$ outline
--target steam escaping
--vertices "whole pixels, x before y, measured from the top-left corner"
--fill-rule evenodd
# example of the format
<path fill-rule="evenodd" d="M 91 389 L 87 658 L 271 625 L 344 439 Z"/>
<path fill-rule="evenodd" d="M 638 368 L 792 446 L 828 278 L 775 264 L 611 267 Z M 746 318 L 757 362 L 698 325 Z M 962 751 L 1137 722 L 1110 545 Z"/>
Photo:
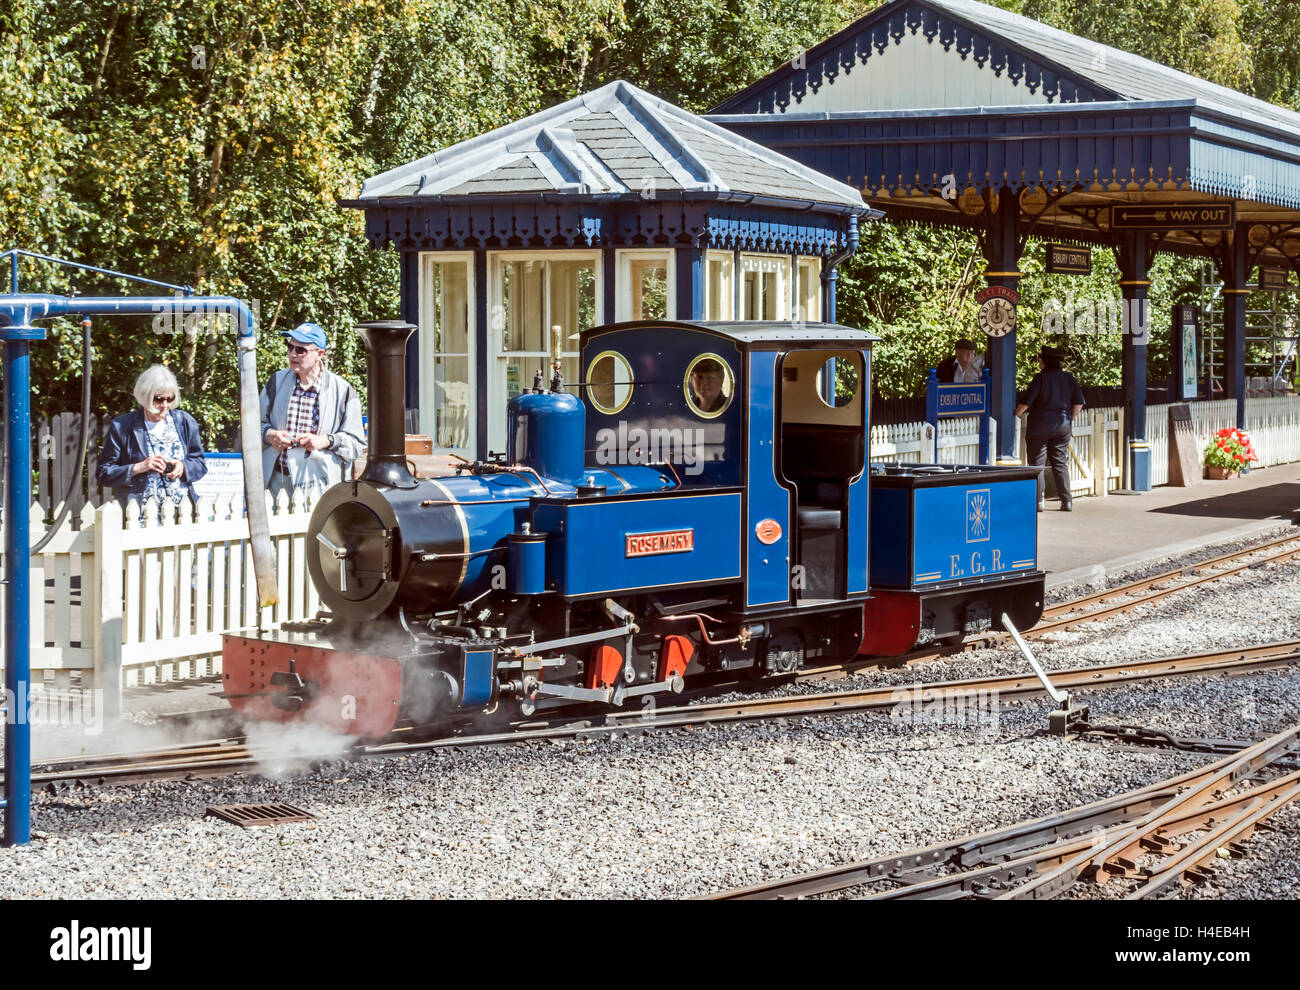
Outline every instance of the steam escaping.
<path fill-rule="evenodd" d="M 104 719 L 101 691 L 62 691 L 36 690 L 27 706 L 10 706 L 9 712 L 22 711 L 31 726 L 32 756 L 36 763 L 183 748 L 196 743 L 222 739 L 239 734 L 242 730 L 238 718 L 226 708 L 197 712 L 185 717 L 165 717 L 152 724 L 143 724 L 128 717 L 112 720 Z"/>
<path fill-rule="evenodd" d="M 312 772 L 318 762 L 343 759 L 355 743 L 355 738 L 322 727 L 302 724 L 250 723 L 247 728 L 246 745 L 258 764 L 258 772 L 269 779 L 281 780 Z"/>

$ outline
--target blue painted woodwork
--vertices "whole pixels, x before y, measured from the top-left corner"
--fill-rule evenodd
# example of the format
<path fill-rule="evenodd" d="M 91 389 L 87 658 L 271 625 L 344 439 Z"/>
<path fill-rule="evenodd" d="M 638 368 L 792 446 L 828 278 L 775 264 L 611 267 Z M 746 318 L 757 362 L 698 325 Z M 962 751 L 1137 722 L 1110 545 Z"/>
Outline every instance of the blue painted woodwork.
<path fill-rule="evenodd" d="M 535 499 L 532 528 L 547 533 L 548 581 L 561 595 L 579 597 L 699 584 L 735 582 L 741 579 L 740 538 L 741 492 L 700 490 L 693 492 L 567 500 Z M 689 532 L 690 549 L 637 556 L 629 555 L 628 536 Z"/>
<path fill-rule="evenodd" d="M 878 465 L 871 478 L 871 577 L 873 586 L 906 589 L 933 587 L 1035 570 L 1037 529 L 1035 469 L 1020 467 L 984 467 L 975 469 L 932 465 Z"/>
<path fill-rule="evenodd" d="M 746 603 L 748 607 L 783 605 L 792 599 L 791 574 L 792 499 L 790 489 L 777 478 L 777 361 L 779 354 L 775 351 L 751 351 L 747 356 L 748 406 L 749 410 L 746 467 L 746 508 L 744 529 L 746 541 Z M 757 530 L 759 522 L 771 519 L 781 526 L 781 536 L 769 546 L 760 541 Z"/>
<path fill-rule="evenodd" d="M 702 248 L 830 256 L 846 244 L 847 219 L 838 215 L 821 216 L 775 206 L 767 209 L 655 199 L 630 210 L 626 204 L 505 202 L 487 200 L 459 206 L 421 204 L 374 207 L 366 209 L 366 234 L 373 248 L 393 246 L 402 252 L 475 249 L 597 247 L 643 247 L 667 244 Z"/>

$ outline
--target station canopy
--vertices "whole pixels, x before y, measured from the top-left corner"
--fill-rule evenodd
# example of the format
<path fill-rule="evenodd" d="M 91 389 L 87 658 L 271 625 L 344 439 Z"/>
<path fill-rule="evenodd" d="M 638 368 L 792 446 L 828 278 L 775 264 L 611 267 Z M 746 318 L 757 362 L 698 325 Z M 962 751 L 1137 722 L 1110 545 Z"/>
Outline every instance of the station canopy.
<path fill-rule="evenodd" d="M 1300 267 L 1300 114 L 998 8 L 967 0 L 894 0 L 717 106 L 710 118 L 862 190 L 864 198 L 894 219 L 979 227 L 1006 190 L 1020 199 L 1019 233 L 1106 243 L 1122 228 L 1159 231 L 1159 250 L 1215 255 L 1226 232 L 1243 223 L 1253 262 Z M 1207 226 L 1180 225 L 1179 204 L 1210 202 L 1226 205 Z"/>

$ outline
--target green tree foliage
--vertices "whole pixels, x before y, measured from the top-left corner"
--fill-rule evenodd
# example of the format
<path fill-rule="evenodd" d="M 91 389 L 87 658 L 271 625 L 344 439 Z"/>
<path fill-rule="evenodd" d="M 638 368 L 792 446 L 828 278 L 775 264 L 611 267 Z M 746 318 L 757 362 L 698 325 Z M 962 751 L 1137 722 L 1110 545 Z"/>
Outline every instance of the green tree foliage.
<path fill-rule="evenodd" d="M 348 328 L 359 319 L 397 316 L 397 258 L 365 244 L 362 214 L 336 205 L 357 193 L 361 180 L 620 77 L 691 109 L 700 112 L 879 4 L 868 0 L 707 0 L 685 5 L 658 0 L 198 0 L 89 0 L 74 4 L 11 0 L 0 11 L 0 241 L 252 301 L 263 322 L 258 364 L 264 377 L 284 362 L 278 331 L 310 319 L 325 325 L 336 341 L 333 366 L 364 388 L 360 350 Z M 859 257 L 842 269 L 840 317 L 883 334 L 874 383 L 887 394 L 916 394 L 926 368 L 943 357 L 955 338 L 974 334 L 974 295 L 983 266 L 971 237 L 958 231 L 869 224 Z M 1297 103 L 1297 40 L 1274 26 L 1295 19 L 1287 0 L 1003 0 L 1014 10 L 1268 98 Z M 162 334 L 146 320 L 104 320 L 96 324 L 96 403 L 102 413 L 128 410 L 133 377 L 153 360 L 175 369 L 209 445 L 230 436 L 237 408 L 233 341 L 225 328 L 191 321 Z M 70 323 L 34 349 L 34 407 L 45 414 L 75 407 L 79 386 L 79 343 Z M 141 291 L 106 280 L 27 266 L 22 269 L 24 289 L 95 292 Z M 1044 300 L 1065 289 L 1035 272 L 1029 252 L 1021 340 L 1033 344 Z M 1113 346 L 1100 338 L 1083 343 L 1085 365 L 1098 381 L 1117 377 Z M 1151 295 L 1157 316 L 1173 301 L 1159 274 Z M 1099 265 L 1097 293 L 1116 291 Z M 1152 346 L 1152 378 L 1162 359 Z"/>

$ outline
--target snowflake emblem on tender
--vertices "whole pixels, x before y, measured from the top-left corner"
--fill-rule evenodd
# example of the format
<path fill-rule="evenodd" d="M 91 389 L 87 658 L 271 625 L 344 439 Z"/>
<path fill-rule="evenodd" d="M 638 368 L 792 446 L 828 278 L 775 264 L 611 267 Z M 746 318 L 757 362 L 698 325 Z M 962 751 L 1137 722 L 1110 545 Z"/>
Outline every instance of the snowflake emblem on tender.
<path fill-rule="evenodd" d="M 966 542 L 975 542 L 989 539 L 990 521 L 990 493 L 988 489 L 967 492 L 967 510 L 966 514 L 967 524 Z"/>

